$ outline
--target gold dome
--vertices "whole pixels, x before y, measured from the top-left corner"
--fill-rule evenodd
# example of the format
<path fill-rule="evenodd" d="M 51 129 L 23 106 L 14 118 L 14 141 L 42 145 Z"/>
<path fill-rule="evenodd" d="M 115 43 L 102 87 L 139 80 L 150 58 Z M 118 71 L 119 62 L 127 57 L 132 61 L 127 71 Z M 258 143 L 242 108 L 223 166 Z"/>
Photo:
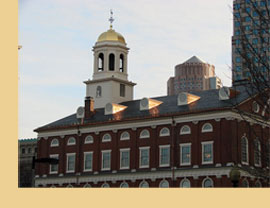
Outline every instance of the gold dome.
<path fill-rule="evenodd" d="M 111 27 L 110 29 L 103 33 L 99 36 L 97 42 L 112 41 L 117 41 L 121 43 L 126 44 L 124 37 L 120 34 L 116 32 Z"/>

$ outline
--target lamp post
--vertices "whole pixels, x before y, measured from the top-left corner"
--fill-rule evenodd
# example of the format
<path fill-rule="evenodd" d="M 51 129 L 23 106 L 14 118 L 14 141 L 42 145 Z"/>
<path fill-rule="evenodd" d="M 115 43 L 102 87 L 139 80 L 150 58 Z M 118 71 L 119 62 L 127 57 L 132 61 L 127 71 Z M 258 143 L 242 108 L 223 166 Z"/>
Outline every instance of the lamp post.
<path fill-rule="evenodd" d="M 239 169 L 236 165 L 231 169 L 230 174 L 230 179 L 233 184 L 233 187 L 238 187 L 239 182 L 240 178 L 240 171 Z"/>

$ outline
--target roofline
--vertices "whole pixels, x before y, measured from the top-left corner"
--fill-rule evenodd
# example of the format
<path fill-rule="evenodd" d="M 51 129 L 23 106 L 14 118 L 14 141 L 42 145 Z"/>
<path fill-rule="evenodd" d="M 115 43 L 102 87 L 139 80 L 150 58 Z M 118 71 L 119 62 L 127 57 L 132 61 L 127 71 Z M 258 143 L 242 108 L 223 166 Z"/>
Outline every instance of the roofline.
<path fill-rule="evenodd" d="M 131 82 L 120 79 L 114 77 L 111 77 L 107 78 L 94 80 L 90 80 L 84 81 L 85 84 L 96 83 L 107 81 L 115 81 L 123 83 L 129 85 L 134 86 L 137 84 L 132 82 Z"/>

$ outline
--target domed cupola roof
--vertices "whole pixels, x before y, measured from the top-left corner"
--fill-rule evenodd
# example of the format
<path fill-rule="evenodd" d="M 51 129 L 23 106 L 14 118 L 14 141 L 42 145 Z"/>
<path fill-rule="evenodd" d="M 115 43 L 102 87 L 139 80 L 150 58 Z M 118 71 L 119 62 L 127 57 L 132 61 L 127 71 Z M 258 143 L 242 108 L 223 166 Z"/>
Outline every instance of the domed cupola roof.
<path fill-rule="evenodd" d="M 112 26 L 110 29 L 103 33 L 99 36 L 97 42 L 113 41 L 119 42 L 125 44 L 126 44 L 124 37 L 120 34 L 116 32 L 116 31 L 112 29 Z"/>

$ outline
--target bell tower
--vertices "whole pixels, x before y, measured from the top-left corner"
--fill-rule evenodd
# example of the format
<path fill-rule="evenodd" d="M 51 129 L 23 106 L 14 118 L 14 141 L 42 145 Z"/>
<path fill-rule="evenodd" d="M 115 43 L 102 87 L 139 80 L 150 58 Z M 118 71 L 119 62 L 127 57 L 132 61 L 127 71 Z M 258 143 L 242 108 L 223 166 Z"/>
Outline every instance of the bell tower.
<path fill-rule="evenodd" d="M 133 87 L 137 84 L 128 81 L 128 69 L 127 65 L 129 48 L 126 45 L 124 37 L 120 34 L 116 32 L 113 28 L 112 24 L 114 20 L 112 11 L 111 10 L 110 24 L 110 28 L 99 36 L 97 41 L 93 47 L 94 58 L 93 75 L 92 80 L 85 81 L 86 87 L 86 97 L 93 97 L 95 102 L 94 108 L 103 108 L 108 103 L 118 103 L 126 101 L 133 100 Z"/>

